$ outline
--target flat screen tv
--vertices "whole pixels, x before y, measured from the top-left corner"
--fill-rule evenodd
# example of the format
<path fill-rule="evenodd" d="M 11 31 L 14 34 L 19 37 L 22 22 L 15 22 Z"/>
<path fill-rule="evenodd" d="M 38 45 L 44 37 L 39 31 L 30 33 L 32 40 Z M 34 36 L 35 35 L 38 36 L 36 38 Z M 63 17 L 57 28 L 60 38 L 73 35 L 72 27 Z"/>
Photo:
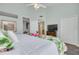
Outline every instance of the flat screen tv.
<path fill-rule="evenodd" d="M 48 25 L 47 27 L 49 32 L 52 32 L 57 31 L 58 27 L 57 24 L 52 24 L 54 25 Z"/>

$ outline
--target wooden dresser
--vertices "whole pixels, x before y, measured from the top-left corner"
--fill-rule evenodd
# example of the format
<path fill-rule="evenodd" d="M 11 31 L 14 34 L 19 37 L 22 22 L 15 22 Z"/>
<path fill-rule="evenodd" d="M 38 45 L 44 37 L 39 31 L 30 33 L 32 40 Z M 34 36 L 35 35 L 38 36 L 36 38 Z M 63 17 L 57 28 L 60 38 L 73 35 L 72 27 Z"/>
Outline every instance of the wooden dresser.
<path fill-rule="evenodd" d="M 47 30 L 47 35 L 53 36 L 57 36 L 56 33 L 57 32 L 48 32 Z"/>

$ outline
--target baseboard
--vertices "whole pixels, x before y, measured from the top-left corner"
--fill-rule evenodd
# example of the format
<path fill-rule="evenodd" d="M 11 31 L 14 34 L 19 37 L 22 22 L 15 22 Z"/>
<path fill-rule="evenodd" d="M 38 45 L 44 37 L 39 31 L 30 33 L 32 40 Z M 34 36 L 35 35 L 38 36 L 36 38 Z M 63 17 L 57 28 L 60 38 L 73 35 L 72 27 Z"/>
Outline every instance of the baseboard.
<path fill-rule="evenodd" d="M 73 44 L 78 47 L 79 47 L 79 44 Z"/>
<path fill-rule="evenodd" d="M 78 47 L 79 47 L 79 44 L 77 43 L 66 43 L 69 44 L 74 45 Z"/>

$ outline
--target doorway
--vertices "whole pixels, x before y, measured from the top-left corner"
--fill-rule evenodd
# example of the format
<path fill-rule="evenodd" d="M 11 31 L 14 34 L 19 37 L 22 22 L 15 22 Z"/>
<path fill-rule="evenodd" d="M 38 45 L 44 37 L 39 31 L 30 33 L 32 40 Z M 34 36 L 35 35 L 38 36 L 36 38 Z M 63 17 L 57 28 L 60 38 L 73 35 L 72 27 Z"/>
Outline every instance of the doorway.
<path fill-rule="evenodd" d="M 23 17 L 23 33 L 26 34 L 30 34 L 30 19 L 28 18 Z"/>

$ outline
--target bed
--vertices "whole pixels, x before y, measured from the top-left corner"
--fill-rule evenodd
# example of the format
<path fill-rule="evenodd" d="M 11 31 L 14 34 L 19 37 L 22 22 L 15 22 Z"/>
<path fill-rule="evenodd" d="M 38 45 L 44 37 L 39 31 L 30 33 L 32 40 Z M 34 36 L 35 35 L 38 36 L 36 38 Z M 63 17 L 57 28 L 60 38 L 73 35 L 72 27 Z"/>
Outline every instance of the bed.
<path fill-rule="evenodd" d="M 12 50 L 4 52 L 0 52 L 0 55 L 58 55 L 58 53 L 59 55 L 58 50 L 55 43 L 51 41 L 40 38 L 31 36 L 30 35 L 22 34 L 16 34 L 18 38 L 19 41 L 18 42 L 14 44 L 14 48 Z"/>

